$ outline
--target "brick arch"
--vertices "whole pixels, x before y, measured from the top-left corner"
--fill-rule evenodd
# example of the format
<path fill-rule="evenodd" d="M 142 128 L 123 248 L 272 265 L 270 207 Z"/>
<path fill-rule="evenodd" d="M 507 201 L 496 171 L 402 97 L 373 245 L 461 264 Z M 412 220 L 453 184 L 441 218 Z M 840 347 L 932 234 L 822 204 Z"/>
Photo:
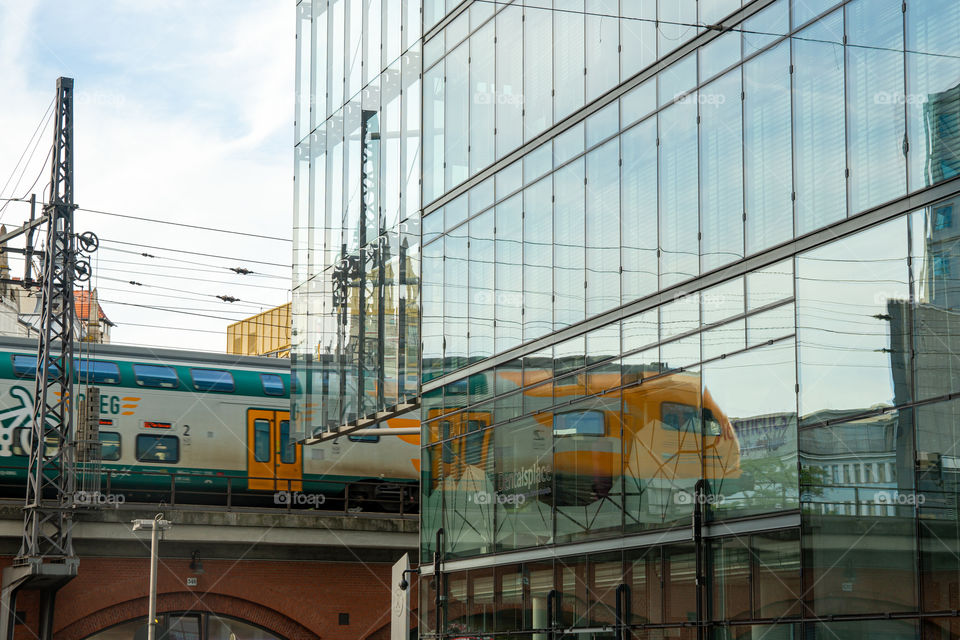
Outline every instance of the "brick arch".
<path fill-rule="evenodd" d="M 213 593 L 200 594 L 184 592 L 158 594 L 157 605 L 158 613 L 181 611 L 205 612 L 242 620 L 261 627 L 286 640 L 315 640 L 320 637 L 296 621 L 278 612 L 246 599 Z M 138 618 L 146 618 L 148 598 L 140 597 L 115 604 L 89 614 L 56 631 L 53 640 L 80 640 L 117 624 Z M 236 613 L 242 611 L 242 616 Z"/>

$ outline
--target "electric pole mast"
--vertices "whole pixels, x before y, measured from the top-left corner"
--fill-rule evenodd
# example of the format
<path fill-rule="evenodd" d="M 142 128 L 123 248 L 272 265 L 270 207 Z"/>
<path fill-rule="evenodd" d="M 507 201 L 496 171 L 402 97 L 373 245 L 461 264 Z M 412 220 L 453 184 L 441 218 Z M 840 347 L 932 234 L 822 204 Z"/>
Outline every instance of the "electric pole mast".
<path fill-rule="evenodd" d="M 40 591 L 41 609 L 38 637 L 42 640 L 52 639 L 55 593 L 77 574 L 78 561 L 71 542 L 76 479 L 76 444 L 73 434 L 74 398 L 74 282 L 78 264 L 73 219 L 73 79 L 60 77 L 57 81 L 56 112 L 50 190 L 44 213 L 47 223 L 47 233 L 43 255 L 41 314 L 36 378 L 25 504 L 22 546 L 11 567 L 4 570 L 0 619 L 0 640 L 12 639 L 16 594 L 21 588 Z"/>

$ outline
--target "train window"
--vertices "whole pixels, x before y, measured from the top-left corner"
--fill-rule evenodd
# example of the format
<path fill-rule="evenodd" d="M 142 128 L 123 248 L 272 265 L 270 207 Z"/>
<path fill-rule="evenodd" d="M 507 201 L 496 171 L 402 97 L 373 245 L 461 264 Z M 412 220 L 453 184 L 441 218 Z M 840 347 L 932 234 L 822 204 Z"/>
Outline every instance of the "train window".
<path fill-rule="evenodd" d="M 702 411 L 704 430 L 704 435 L 713 436 L 717 436 L 721 435 L 722 429 L 720 422 L 715 416 L 711 409 L 705 407 Z"/>
<path fill-rule="evenodd" d="M 665 402 L 661 404 L 661 417 L 664 428 L 675 431 L 696 432 L 700 431 L 698 416 L 698 411 L 696 407 L 679 403 Z"/>
<path fill-rule="evenodd" d="M 233 377 L 231 373 L 225 370 L 205 369 L 191 369 L 194 388 L 199 391 L 208 391 L 230 393 L 234 391 L 235 385 Z"/>
<path fill-rule="evenodd" d="M 101 444 L 101 460 L 108 461 L 119 461 L 121 454 L 121 437 L 119 433 L 106 431 L 99 431 L 99 440 Z"/>
<path fill-rule="evenodd" d="M 292 464 L 296 462 L 296 445 L 291 437 L 290 428 L 290 422 L 284 419 L 280 424 L 281 458 L 281 462 L 285 464 Z"/>
<path fill-rule="evenodd" d="M 603 436 L 605 432 L 604 415 L 602 411 L 578 411 L 554 414 L 553 426 L 554 434 L 558 436 L 582 435 L 597 436 Z"/>
<path fill-rule="evenodd" d="M 118 365 L 112 362 L 96 360 L 93 361 L 89 360 L 74 360 L 74 368 L 80 382 L 92 382 L 98 384 L 120 384 L 120 373 Z"/>
<path fill-rule="evenodd" d="M 180 385 L 176 372 L 172 367 L 156 365 L 134 364 L 133 367 L 136 383 L 141 386 L 161 388 L 176 388 Z"/>
<path fill-rule="evenodd" d="M 11 448 L 14 456 L 24 456 L 28 455 L 28 451 L 24 447 L 24 445 L 29 446 L 31 428 L 21 427 L 14 430 L 13 441 Z M 55 436 L 47 436 L 44 451 L 44 456 L 49 457 L 55 455 L 57 451 L 56 440 Z"/>
<path fill-rule="evenodd" d="M 270 462 L 270 421 L 262 419 L 258 419 L 254 421 L 254 460 L 257 462 Z"/>
<path fill-rule="evenodd" d="M 260 376 L 264 393 L 267 395 L 276 396 L 282 396 L 285 392 L 285 386 L 282 379 L 279 375 L 271 374 L 261 374 Z"/>
<path fill-rule="evenodd" d="M 26 355 L 18 354 L 12 356 L 14 372 L 17 377 L 35 378 L 37 369 L 37 357 L 33 355 Z M 51 366 L 51 375 L 54 368 Z"/>
<path fill-rule="evenodd" d="M 177 463 L 179 459 L 179 440 L 178 436 L 143 434 L 138 434 L 136 440 L 136 460 L 143 462 L 168 463 Z"/>

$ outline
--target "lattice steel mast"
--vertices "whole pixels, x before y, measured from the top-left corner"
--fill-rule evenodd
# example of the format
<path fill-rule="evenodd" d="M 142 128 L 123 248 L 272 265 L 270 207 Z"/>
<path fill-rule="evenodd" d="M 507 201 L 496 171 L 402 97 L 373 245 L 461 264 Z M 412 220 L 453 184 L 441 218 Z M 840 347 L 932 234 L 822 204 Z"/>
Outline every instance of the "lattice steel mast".
<path fill-rule="evenodd" d="M 72 78 L 58 78 L 50 191 L 44 211 L 48 226 L 43 258 L 40 334 L 38 344 L 37 370 L 24 515 L 24 528 L 21 548 L 12 566 L 4 571 L 2 601 L 6 608 L 0 617 L 0 640 L 11 637 L 16 593 L 20 588 L 38 589 L 41 593 L 40 639 L 51 638 L 56 591 L 77 574 L 78 561 L 72 545 L 72 529 L 76 479 L 75 456 L 76 443 L 73 438 L 74 391 L 74 279 L 78 265 L 73 220 L 73 85 Z"/>

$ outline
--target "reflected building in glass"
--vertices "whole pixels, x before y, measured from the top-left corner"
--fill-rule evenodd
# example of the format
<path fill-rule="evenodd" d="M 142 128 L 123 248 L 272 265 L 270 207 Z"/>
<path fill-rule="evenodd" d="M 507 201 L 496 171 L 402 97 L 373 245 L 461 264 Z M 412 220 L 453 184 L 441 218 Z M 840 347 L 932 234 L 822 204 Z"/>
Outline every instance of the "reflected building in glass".
<path fill-rule="evenodd" d="M 388 409 L 392 402 L 419 399 L 421 424 L 421 575 L 417 619 L 420 638 L 757 638 L 960 638 L 960 112 L 960 5 L 954 0 L 478 0 L 406 2 L 320 1 L 328 20 L 380 12 L 378 26 L 401 25 L 398 75 L 390 75 L 391 56 L 381 53 L 382 75 L 348 66 L 368 49 L 365 40 L 328 31 L 327 50 L 308 54 L 342 85 L 343 115 L 318 120 L 298 144 L 298 225 L 295 277 L 295 411 L 308 433 Z M 392 110 L 391 78 L 399 78 L 399 117 Z M 300 65 L 301 87 L 318 81 Z"/>

